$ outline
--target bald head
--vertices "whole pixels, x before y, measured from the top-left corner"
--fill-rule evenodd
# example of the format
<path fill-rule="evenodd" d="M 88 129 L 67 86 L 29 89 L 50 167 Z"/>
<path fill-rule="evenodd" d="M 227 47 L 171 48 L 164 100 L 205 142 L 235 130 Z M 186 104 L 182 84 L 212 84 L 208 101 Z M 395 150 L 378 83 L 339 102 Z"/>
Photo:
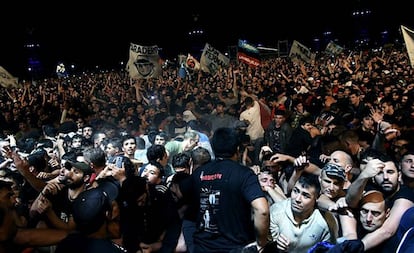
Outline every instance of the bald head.
<path fill-rule="evenodd" d="M 352 168 L 353 162 L 352 157 L 347 153 L 343 151 L 339 150 L 338 151 L 334 151 L 330 156 L 330 163 L 333 163 L 345 168 L 346 171 L 348 171 L 347 168 Z"/>

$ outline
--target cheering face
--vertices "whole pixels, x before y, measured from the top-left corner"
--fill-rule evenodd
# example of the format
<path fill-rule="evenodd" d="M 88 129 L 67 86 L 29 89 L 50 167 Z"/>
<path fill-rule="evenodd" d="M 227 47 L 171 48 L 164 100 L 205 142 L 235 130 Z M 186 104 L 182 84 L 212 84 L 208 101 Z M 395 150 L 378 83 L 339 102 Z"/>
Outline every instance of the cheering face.
<path fill-rule="evenodd" d="M 62 160 L 61 162 L 61 166 L 59 171 L 58 180 L 61 184 L 62 183 L 66 184 L 67 179 L 67 175 L 70 170 L 71 167 L 69 163 L 67 165 L 67 161 L 66 160 Z"/>
<path fill-rule="evenodd" d="M 135 139 L 131 138 L 132 139 L 128 139 L 123 142 L 123 146 L 122 148 L 124 152 L 127 156 L 133 156 L 135 152 L 136 148 L 136 144 Z"/>
<path fill-rule="evenodd" d="M 149 184 L 157 184 L 161 183 L 161 177 L 160 173 L 161 173 L 159 168 L 151 164 L 148 164 L 143 171 L 141 176 L 145 178 Z"/>
<path fill-rule="evenodd" d="M 360 209 L 360 220 L 361 224 L 366 231 L 371 232 L 372 232 L 381 227 L 388 215 L 387 216 L 387 211 L 385 205 L 385 201 L 384 201 L 377 203 L 369 202 L 365 203 Z"/>

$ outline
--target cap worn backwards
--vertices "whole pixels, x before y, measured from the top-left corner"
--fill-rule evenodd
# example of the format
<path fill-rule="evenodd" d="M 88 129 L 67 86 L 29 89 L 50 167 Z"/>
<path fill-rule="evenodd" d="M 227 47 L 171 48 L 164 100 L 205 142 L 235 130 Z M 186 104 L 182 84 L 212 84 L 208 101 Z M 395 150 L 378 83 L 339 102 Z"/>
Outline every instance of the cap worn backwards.
<path fill-rule="evenodd" d="M 337 178 L 342 181 L 345 181 L 346 177 L 344 168 L 341 167 L 341 166 L 331 163 L 326 163 L 322 169 L 326 174 L 329 177 L 333 177 Z"/>

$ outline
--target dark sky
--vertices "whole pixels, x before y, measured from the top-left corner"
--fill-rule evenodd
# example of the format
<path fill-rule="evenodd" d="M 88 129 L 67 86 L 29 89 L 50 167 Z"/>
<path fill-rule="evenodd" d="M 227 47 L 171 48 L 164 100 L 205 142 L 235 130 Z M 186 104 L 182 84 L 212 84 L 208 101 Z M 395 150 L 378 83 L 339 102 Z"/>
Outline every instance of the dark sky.
<path fill-rule="evenodd" d="M 274 48 L 279 40 L 298 40 L 312 48 L 312 38 L 321 37 L 324 31 L 332 31 L 334 37 L 345 43 L 354 39 L 355 31 L 362 25 L 351 18 L 351 10 L 369 5 L 373 11 L 370 21 L 365 24 L 374 35 L 385 28 L 396 34 L 400 23 L 413 27 L 413 19 L 408 10 L 407 1 L 395 0 L 392 5 L 373 0 L 329 1 L 282 1 L 257 1 L 245 1 L 205 1 L 206 6 L 198 6 L 170 1 L 158 1 L 126 3 L 122 1 L 102 1 L 98 6 L 84 0 L 82 4 L 71 1 L 53 1 L 53 5 L 40 4 L 35 2 L 13 1 L 7 9 L 2 6 L 2 14 L 0 18 L 2 25 L 2 35 L 0 39 L 0 65 L 14 73 L 23 73 L 27 65 L 28 51 L 22 47 L 30 38 L 41 44 L 36 56 L 47 71 L 61 61 L 70 64 L 89 66 L 99 65 L 114 66 L 128 59 L 128 47 L 130 42 L 143 45 L 157 45 L 162 48 L 161 55 L 165 57 L 173 57 L 180 52 L 185 53 L 191 51 L 191 43 L 187 34 L 191 29 L 200 27 L 204 29 L 206 35 L 198 44 L 207 42 L 221 50 L 225 50 L 228 46 L 236 44 L 238 39 L 246 39 L 254 43 L 261 43 Z M 193 21 L 196 14 L 197 22 Z"/>

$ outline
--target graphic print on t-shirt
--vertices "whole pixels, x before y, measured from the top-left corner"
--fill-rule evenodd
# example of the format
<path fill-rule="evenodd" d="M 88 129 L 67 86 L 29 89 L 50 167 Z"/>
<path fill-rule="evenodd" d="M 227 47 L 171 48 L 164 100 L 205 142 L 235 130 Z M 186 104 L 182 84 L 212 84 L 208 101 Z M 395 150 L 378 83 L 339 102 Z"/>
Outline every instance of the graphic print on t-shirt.
<path fill-rule="evenodd" d="M 216 218 L 215 218 L 218 212 L 220 201 L 220 191 L 206 188 L 201 188 L 200 197 L 200 210 L 203 220 L 200 224 L 200 228 L 206 232 L 213 233 L 218 233 L 218 227 Z"/>

